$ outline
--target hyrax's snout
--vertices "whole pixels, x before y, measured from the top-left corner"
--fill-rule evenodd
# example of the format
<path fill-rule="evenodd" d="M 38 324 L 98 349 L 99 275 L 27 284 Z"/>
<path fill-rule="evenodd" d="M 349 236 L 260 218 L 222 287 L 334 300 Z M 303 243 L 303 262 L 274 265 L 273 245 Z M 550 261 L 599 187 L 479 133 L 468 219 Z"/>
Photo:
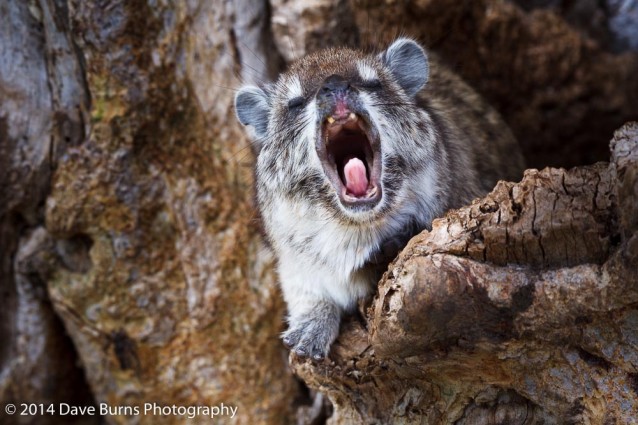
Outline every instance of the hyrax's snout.
<path fill-rule="evenodd" d="M 321 118 L 330 117 L 337 120 L 346 119 L 350 114 L 355 103 L 355 94 L 348 80 L 338 74 L 333 74 L 326 78 L 318 90 L 316 96 Z"/>
<path fill-rule="evenodd" d="M 319 91 L 319 96 L 344 95 L 350 87 L 349 83 L 346 79 L 339 75 L 333 74 L 325 79 Z"/>

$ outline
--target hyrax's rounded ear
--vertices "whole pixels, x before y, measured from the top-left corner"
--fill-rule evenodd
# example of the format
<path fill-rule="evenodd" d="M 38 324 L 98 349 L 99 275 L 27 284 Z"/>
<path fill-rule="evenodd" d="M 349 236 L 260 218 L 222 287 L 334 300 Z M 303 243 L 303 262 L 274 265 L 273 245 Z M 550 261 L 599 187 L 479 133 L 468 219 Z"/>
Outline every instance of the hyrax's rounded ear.
<path fill-rule="evenodd" d="M 422 47 L 414 41 L 406 38 L 399 38 L 383 52 L 380 54 L 380 58 L 386 67 L 387 66 L 400 85 L 408 95 L 413 96 L 426 84 L 429 74 L 429 66 L 427 56 Z"/>
<path fill-rule="evenodd" d="M 261 88 L 253 86 L 244 86 L 235 94 L 235 109 L 238 120 L 244 125 L 248 125 L 253 126 L 256 138 L 261 138 L 266 135 L 268 122 L 269 109 L 268 98 L 266 94 Z"/>

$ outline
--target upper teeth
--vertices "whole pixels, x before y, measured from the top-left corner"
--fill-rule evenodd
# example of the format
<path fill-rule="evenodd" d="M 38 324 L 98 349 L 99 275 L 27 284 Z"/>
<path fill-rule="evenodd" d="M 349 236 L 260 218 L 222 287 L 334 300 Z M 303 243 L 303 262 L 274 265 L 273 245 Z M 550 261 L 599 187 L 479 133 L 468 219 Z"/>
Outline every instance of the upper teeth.
<path fill-rule="evenodd" d="M 348 116 L 348 120 L 357 120 L 357 117 L 355 113 L 354 112 L 350 112 L 350 113 Z M 329 124 L 333 124 L 336 120 L 333 116 L 328 116 L 326 120 Z"/>

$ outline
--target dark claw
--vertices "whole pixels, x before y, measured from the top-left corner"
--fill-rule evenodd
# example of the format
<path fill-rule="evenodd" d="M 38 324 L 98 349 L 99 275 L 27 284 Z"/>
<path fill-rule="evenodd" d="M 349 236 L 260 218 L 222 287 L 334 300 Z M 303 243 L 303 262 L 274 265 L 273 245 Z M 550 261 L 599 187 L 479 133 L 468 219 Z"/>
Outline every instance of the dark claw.
<path fill-rule="evenodd" d="M 313 354 L 312 358 L 316 361 L 320 361 L 324 359 L 324 354 L 319 352 L 317 352 Z"/>
<path fill-rule="evenodd" d="M 283 344 L 284 344 L 286 348 L 291 349 L 295 344 L 295 343 L 294 339 L 290 336 L 287 336 L 283 338 Z"/>
<path fill-rule="evenodd" d="M 308 355 L 308 354 L 307 350 L 303 347 L 298 347 L 294 349 L 294 350 L 297 355 L 301 357 L 307 357 Z"/>

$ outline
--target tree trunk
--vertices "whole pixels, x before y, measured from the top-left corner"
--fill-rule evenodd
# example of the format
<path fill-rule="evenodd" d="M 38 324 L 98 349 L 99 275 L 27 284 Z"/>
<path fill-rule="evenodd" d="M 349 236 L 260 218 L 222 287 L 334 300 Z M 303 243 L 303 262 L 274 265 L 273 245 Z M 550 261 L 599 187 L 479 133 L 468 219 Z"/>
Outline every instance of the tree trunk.
<path fill-rule="evenodd" d="M 3 290 L 7 291 L 9 309 L 3 309 L 2 350 L 2 369 L 12 372 L 3 384 L 2 402 L 78 402 L 57 389 L 75 389 L 80 396 L 89 393 L 80 386 L 69 386 L 62 372 L 75 364 L 67 353 L 46 351 L 40 338 L 64 338 L 46 298 L 41 302 L 30 287 L 46 281 L 51 302 L 73 343 L 96 403 L 118 406 L 140 406 L 149 401 L 162 405 L 230 405 L 236 407 L 241 423 L 273 423 L 291 419 L 299 387 L 288 367 L 285 352 L 278 340 L 284 307 L 275 283 L 272 254 L 263 246 L 251 204 L 251 152 L 231 110 L 233 91 L 244 73 L 275 74 L 280 59 L 245 61 L 246 70 L 239 71 L 239 58 L 250 52 L 263 57 L 269 51 L 266 4 L 257 2 L 215 4 L 205 1 L 151 6 L 142 1 L 66 2 L 13 0 L 0 4 L 2 27 L 2 79 L 3 107 L 2 146 L 11 185 L 2 193 L 8 200 L 3 207 Z M 166 417 L 110 414 L 108 423 L 179 423 L 188 420 L 184 415 Z M 61 422 L 61 418 L 13 418 L 5 418 L 20 423 Z M 39 386 L 29 391 L 29 380 L 37 381 Z M 37 348 L 38 358 L 28 358 Z"/>
<path fill-rule="evenodd" d="M 46 416 L 38 419 L 4 417 L 4 403 L 59 403 L 90 404 L 92 400 L 81 369 L 76 366 L 77 357 L 58 317 L 54 314 L 46 292 L 47 275 L 39 270 L 50 268 L 46 253 L 51 246 L 43 228 L 43 207 L 50 185 L 52 171 L 61 154 L 68 148 L 82 143 L 86 131 L 85 124 L 89 102 L 79 57 L 69 37 L 68 23 L 63 10 L 48 1 L 37 2 L 3 1 L 0 5 L 0 147 L 0 288 L 2 302 L 0 313 L 0 423 L 57 423 Z"/>
<path fill-rule="evenodd" d="M 481 423 L 624 422 L 636 413 L 636 251 L 636 126 L 625 127 L 615 135 L 611 164 L 527 172 L 523 183 L 500 183 L 492 194 L 439 220 L 432 231 L 414 239 L 387 272 L 362 321 L 347 320 L 329 362 L 316 364 L 292 358 L 292 371 L 279 338 L 285 308 L 276 285 L 273 256 L 262 241 L 252 202 L 252 151 L 231 110 L 234 91 L 240 84 L 272 81 L 288 61 L 328 45 L 379 46 L 402 32 L 423 41 L 499 109 L 520 141 L 530 167 L 581 165 L 608 159 L 607 143 L 614 129 L 638 115 L 638 58 L 632 33 L 583 26 L 576 9 L 612 20 L 632 18 L 585 2 L 550 2 L 552 8 L 534 8 L 529 2 L 479 1 L 258 0 L 173 2 L 49 0 L 5 0 L 0 3 L 0 285 L 0 423 L 97 423 L 98 417 L 6 416 L 5 403 L 104 404 L 109 406 L 176 405 L 229 405 L 237 408 L 237 423 L 321 423 L 330 410 L 318 390 L 328 395 L 335 409 L 331 422 Z M 107 423 L 188 423 L 186 416 L 137 415 L 108 411 Z M 309 392 L 293 371 L 313 389 Z"/>

